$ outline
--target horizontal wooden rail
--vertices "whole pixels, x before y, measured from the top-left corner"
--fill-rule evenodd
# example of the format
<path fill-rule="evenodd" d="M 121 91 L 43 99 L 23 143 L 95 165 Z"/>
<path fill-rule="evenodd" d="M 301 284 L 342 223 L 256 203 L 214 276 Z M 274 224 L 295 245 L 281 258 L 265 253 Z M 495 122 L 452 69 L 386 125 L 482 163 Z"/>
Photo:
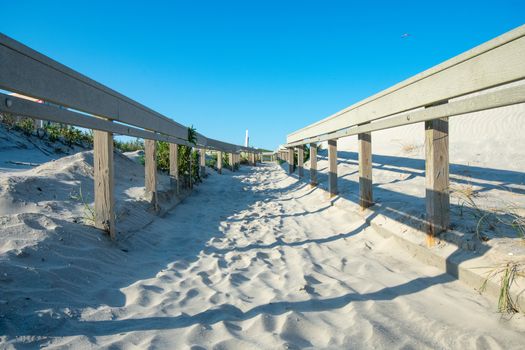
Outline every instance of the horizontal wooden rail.
<path fill-rule="evenodd" d="M 425 160 L 426 220 L 429 245 L 433 243 L 434 235 L 448 229 L 450 221 L 449 168 L 449 118 L 479 111 L 512 105 L 525 102 L 525 25 L 518 28 L 449 60 L 351 106 L 331 116 L 288 135 L 285 146 L 289 151 L 279 149 L 279 158 L 283 159 L 288 152 L 289 172 L 293 173 L 294 149 L 302 150 L 305 144 L 311 144 L 310 183 L 315 186 L 317 182 L 317 142 L 328 141 L 329 180 L 328 189 L 330 196 L 337 195 L 337 139 L 358 134 L 360 206 L 364 209 L 373 206 L 372 165 L 372 132 L 421 122 L 425 122 Z M 299 169 L 299 176 L 303 175 Z"/>
<path fill-rule="evenodd" d="M 299 143 L 307 144 L 306 139 L 315 137 L 391 116 L 402 112 L 443 102 L 461 96 L 525 78 L 525 25 L 524 25 L 436 66 L 366 99 L 320 121 L 307 126 L 288 135 L 286 144 Z"/>
<path fill-rule="evenodd" d="M 158 197 L 157 160 L 156 140 L 169 142 L 170 181 L 176 193 L 180 192 L 178 161 L 178 144 L 200 149 L 200 171 L 203 178 L 206 173 L 205 159 L 207 150 L 231 153 L 231 163 L 238 161 L 240 152 L 246 152 L 254 158 L 260 151 L 256 149 L 228 143 L 206 137 L 196 132 L 196 144 L 189 141 L 188 128 L 109 88 L 59 63 L 0 33 L 0 89 L 20 94 L 16 96 L 0 93 L 0 112 L 40 119 L 86 128 L 94 130 L 93 146 L 94 168 L 95 226 L 107 231 L 112 239 L 116 239 L 114 187 L 113 134 L 132 136 L 144 139 L 145 189 L 155 210 L 159 209 Z M 192 188 L 191 173 L 188 187 Z M 38 98 L 46 103 L 38 103 Z M 190 170 L 192 161 L 190 156 Z"/>
<path fill-rule="evenodd" d="M 16 115 L 23 116 L 71 125 L 73 125 L 94 130 L 105 131 L 117 134 L 135 137 L 160 141 L 165 141 L 182 145 L 195 146 L 185 140 L 180 139 L 165 135 L 156 133 L 122 124 L 109 121 L 105 119 L 87 115 L 50 105 L 39 103 L 13 96 L 0 93 L 0 112 L 10 113 Z"/>
<path fill-rule="evenodd" d="M 43 100 L 91 114 L 139 127 L 162 132 L 171 136 L 183 139 L 187 138 L 187 128 L 156 112 L 57 62 L 18 42 L 0 33 L 0 88 Z"/>
<path fill-rule="evenodd" d="M 178 144 L 187 144 L 188 128 L 157 112 L 93 80 L 5 35 L 0 34 L 0 89 L 43 100 L 66 108 L 58 109 L 51 106 L 45 108 L 40 104 L 25 102 L 10 96 L 11 100 L 16 102 L 12 109 L 4 104 L 0 107 L 1 111 L 40 119 L 44 119 L 99 130 L 114 132 L 119 134 L 139 137 L 147 139 L 174 142 Z M 256 149 L 221 142 L 209 139 L 197 132 L 197 147 L 232 152 L 248 151 L 258 153 Z M 89 116 L 69 110 L 68 108 L 105 119 L 89 120 Z M 107 126 L 112 121 L 129 125 L 122 127 Z M 52 116 L 60 113 L 60 117 Z M 207 145 L 210 140 L 212 145 Z"/>
<path fill-rule="evenodd" d="M 465 115 L 468 113 L 517 104 L 525 102 L 525 85 L 509 87 L 496 91 L 469 97 L 456 101 L 413 111 L 402 113 L 398 115 L 362 125 L 345 128 L 336 132 L 322 135 L 305 139 L 298 142 L 294 142 L 286 145 L 288 147 L 293 147 L 314 142 L 320 142 L 338 138 L 350 136 L 373 131 L 377 131 L 410 124 L 431 120 L 442 117 L 449 117 Z"/>

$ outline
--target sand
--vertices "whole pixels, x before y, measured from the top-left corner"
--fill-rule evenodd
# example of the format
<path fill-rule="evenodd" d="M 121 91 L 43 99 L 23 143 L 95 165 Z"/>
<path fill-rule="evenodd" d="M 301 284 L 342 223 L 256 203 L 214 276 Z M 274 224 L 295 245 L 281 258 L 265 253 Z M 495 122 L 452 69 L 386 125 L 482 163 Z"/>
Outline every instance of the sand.
<path fill-rule="evenodd" d="M 103 233 L 87 225 L 86 205 L 92 205 L 92 152 L 79 149 L 70 150 L 71 155 L 57 154 L 36 140 L 34 145 L 18 135 L 0 130 L 0 287 L 0 348 L 222 349 L 384 348 L 523 349 L 525 316 L 498 314 L 495 302 L 441 270 L 422 263 L 391 239 L 385 239 L 369 224 L 380 223 L 415 238 L 424 208 L 424 171 L 421 124 L 373 134 L 375 195 L 378 204 L 370 211 L 361 211 L 356 204 L 357 184 L 355 138 L 339 142 L 340 196 L 328 200 L 326 192 L 326 152 L 320 151 L 320 187 L 311 189 L 307 180 L 287 175 L 283 166 L 269 163 L 256 167 L 243 166 L 238 173 L 223 169 L 223 176 L 208 168 L 209 175 L 189 196 L 169 194 L 169 178 L 160 174 L 162 215 L 157 215 L 145 199 L 143 166 L 136 161 L 136 154 L 115 154 L 118 240 L 112 243 Z M 478 193 L 473 199 L 485 210 L 511 202 L 521 209 L 525 204 L 524 105 L 500 110 L 497 121 L 491 113 L 451 120 L 451 178 L 454 186 L 471 186 Z M 489 241 L 464 247 L 472 253 L 490 257 L 496 262 L 506 259 L 523 259 L 523 247 L 512 228 L 482 229 Z M 470 227 L 475 220 L 457 211 L 459 196 L 453 195 L 452 220 L 461 242 L 474 242 Z M 4 161 L 20 157 L 39 166 L 15 165 Z M 481 117 L 488 125 L 482 130 L 473 129 Z M 451 237 L 434 250 L 456 244 Z"/>

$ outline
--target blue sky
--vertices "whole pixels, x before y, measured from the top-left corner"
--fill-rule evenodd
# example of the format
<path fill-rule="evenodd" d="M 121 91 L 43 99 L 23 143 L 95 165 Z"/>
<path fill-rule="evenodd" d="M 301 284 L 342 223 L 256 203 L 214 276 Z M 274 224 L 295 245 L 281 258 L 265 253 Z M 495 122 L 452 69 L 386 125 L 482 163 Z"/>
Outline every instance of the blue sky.
<path fill-rule="evenodd" d="M 18 1 L 3 1 L 0 31 L 94 79 L 186 125 L 194 124 L 198 131 L 207 136 L 239 144 L 243 142 L 245 129 L 249 129 L 252 142 L 255 146 L 273 149 L 285 140 L 286 134 L 329 115 L 353 103 L 520 25 L 525 23 L 525 0 L 477 1 L 302 1 L 197 1 Z M 411 34 L 406 38 L 400 37 L 405 33 Z"/>

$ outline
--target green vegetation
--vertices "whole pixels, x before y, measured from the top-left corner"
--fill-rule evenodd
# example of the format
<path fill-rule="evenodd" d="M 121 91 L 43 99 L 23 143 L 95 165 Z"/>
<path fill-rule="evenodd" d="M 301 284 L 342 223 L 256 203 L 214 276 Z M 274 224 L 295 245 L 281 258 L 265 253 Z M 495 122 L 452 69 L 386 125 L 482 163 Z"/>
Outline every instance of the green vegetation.
<path fill-rule="evenodd" d="M 248 154 L 244 153 L 245 154 L 241 153 L 240 156 L 240 164 L 247 165 L 249 164 L 249 158 Z"/>
<path fill-rule="evenodd" d="M 218 156 L 216 152 L 212 154 L 207 156 L 206 163 L 207 166 L 214 169 L 217 169 Z M 222 168 L 229 168 L 230 166 L 229 158 L 229 154 L 223 151 L 222 156 L 223 154 L 222 164 Z"/>
<path fill-rule="evenodd" d="M 508 262 L 508 263 L 500 265 L 492 269 L 485 280 L 480 289 L 481 292 L 485 291 L 489 279 L 494 278 L 501 274 L 500 283 L 500 290 L 498 302 L 498 311 L 504 313 L 515 313 L 519 312 L 517 300 L 513 300 L 510 291 L 513 284 L 517 278 L 525 278 L 525 267 L 522 263 Z"/>
<path fill-rule="evenodd" d="M 481 241 L 485 241 L 489 239 L 483 232 L 484 230 L 495 231 L 497 232 L 509 228 L 515 232 L 517 237 L 525 240 L 525 217 L 522 216 L 523 208 L 516 204 L 504 202 L 496 208 L 480 208 L 474 200 L 480 194 L 470 185 L 460 186 L 451 185 L 451 196 L 458 198 L 459 215 L 462 217 L 467 214 L 477 221 L 475 232 L 477 237 Z"/>
<path fill-rule="evenodd" d="M 131 141 L 119 141 L 114 139 L 114 147 L 122 152 L 131 152 L 139 150 L 144 150 L 144 142 L 137 138 L 135 140 Z"/>
<path fill-rule="evenodd" d="M 10 114 L 5 113 L 0 115 L 0 122 L 8 129 L 18 131 L 27 136 L 35 135 L 52 143 L 56 142 L 60 142 L 70 147 L 77 145 L 83 147 L 90 147 L 93 143 L 93 135 L 91 131 L 85 132 L 75 127 L 62 124 L 52 123 L 46 125 L 42 128 L 36 129 L 35 122 L 32 118 L 16 117 Z"/>
<path fill-rule="evenodd" d="M 93 143 L 93 131 L 90 130 L 86 132 L 74 127 L 56 123 L 49 123 L 42 128 L 37 130 L 33 119 L 29 118 L 18 118 L 10 114 L 5 113 L 0 115 L 0 121 L 7 129 L 19 131 L 29 136 L 34 134 L 43 139 L 47 139 L 51 143 L 59 142 L 70 147 L 76 145 L 84 147 L 92 147 Z M 188 186 L 194 183 L 201 182 L 199 160 L 199 152 L 191 147 L 179 144 L 178 148 L 179 158 L 178 156 L 179 177 L 182 184 Z M 159 170 L 169 172 L 169 143 L 161 141 L 157 143 L 157 165 Z M 114 148 L 122 152 L 131 152 L 140 150 L 144 150 L 144 142 L 138 138 L 130 141 L 121 141 L 114 139 Z M 188 128 L 188 140 L 192 145 L 197 145 L 197 133 L 195 128 L 192 126 Z M 215 154 L 206 160 L 208 166 L 216 168 L 217 155 Z M 223 167 L 230 167 L 229 155 L 224 152 L 223 163 Z M 144 157 L 142 156 L 139 161 L 144 165 Z"/>
<path fill-rule="evenodd" d="M 199 152 L 191 147 L 183 145 L 178 145 L 178 161 L 179 179 L 183 187 L 189 187 L 191 178 L 191 184 L 201 182 L 199 167 Z M 169 172 L 170 165 L 169 158 L 169 143 L 164 141 L 159 141 L 157 144 L 157 166 L 159 170 Z M 195 128 L 192 126 L 188 128 L 188 141 L 196 146 L 197 140 L 197 133 Z"/>
<path fill-rule="evenodd" d="M 95 222 L 96 217 L 95 216 L 95 212 L 94 207 L 87 202 L 83 195 L 81 186 L 79 189 L 78 193 L 71 193 L 70 196 L 71 199 L 78 201 L 82 203 L 84 208 L 83 220 L 85 224 L 93 225 Z"/>
<path fill-rule="evenodd" d="M 34 122 L 32 119 L 28 118 L 25 118 L 15 124 L 21 132 L 22 130 L 22 133 L 28 136 L 31 135 L 35 128 Z"/>

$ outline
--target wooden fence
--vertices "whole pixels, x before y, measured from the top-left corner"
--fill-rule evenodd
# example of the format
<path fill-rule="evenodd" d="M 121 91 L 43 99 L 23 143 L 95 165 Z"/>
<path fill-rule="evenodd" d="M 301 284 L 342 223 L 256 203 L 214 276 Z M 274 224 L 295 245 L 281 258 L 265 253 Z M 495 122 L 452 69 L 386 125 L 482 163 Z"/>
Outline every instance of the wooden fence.
<path fill-rule="evenodd" d="M 364 208 L 373 205 L 371 132 L 420 122 L 425 122 L 426 172 L 426 209 L 429 237 L 448 228 L 450 204 L 449 191 L 449 160 L 448 117 L 458 116 L 468 113 L 525 102 L 525 85 L 509 84 L 525 78 L 525 25 L 524 25 L 425 71 L 322 120 L 307 126 L 288 135 L 286 147 L 288 151 L 279 150 L 278 155 L 281 159 L 289 161 L 289 172 L 293 171 L 294 154 L 297 150 L 298 175 L 302 177 L 303 161 L 302 157 L 304 145 L 310 144 L 311 155 L 310 172 L 312 186 L 317 184 L 316 144 L 328 140 L 329 176 L 329 191 L 332 196 L 337 195 L 337 139 L 358 134 L 360 205 Z"/>
<path fill-rule="evenodd" d="M 113 240 L 115 236 L 114 172 L 113 167 L 113 134 L 127 135 L 145 139 L 145 187 L 155 205 L 157 200 L 156 141 L 165 141 L 170 143 L 170 175 L 176 184 L 178 180 L 177 153 L 177 144 L 201 149 L 201 171 L 205 171 L 205 150 L 216 150 L 221 161 L 224 153 L 229 153 L 232 170 L 239 161 L 241 152 L 247 153 L 255 163 L 255 155 L 261 153 L 255 149 L 232 144 L 212 139 L 198 133 L 196 145 L 188 141 L 188 128 L 157 112 L 75 71 L 0 33 L 0 89 L 49 102 L 44 104 L 0 92 L 0 112 L 72 125 L 94 130 L 95 226 L 107 231 Z M 222 172 L 222 162 L 218 160 L 219 172 Z"/>

